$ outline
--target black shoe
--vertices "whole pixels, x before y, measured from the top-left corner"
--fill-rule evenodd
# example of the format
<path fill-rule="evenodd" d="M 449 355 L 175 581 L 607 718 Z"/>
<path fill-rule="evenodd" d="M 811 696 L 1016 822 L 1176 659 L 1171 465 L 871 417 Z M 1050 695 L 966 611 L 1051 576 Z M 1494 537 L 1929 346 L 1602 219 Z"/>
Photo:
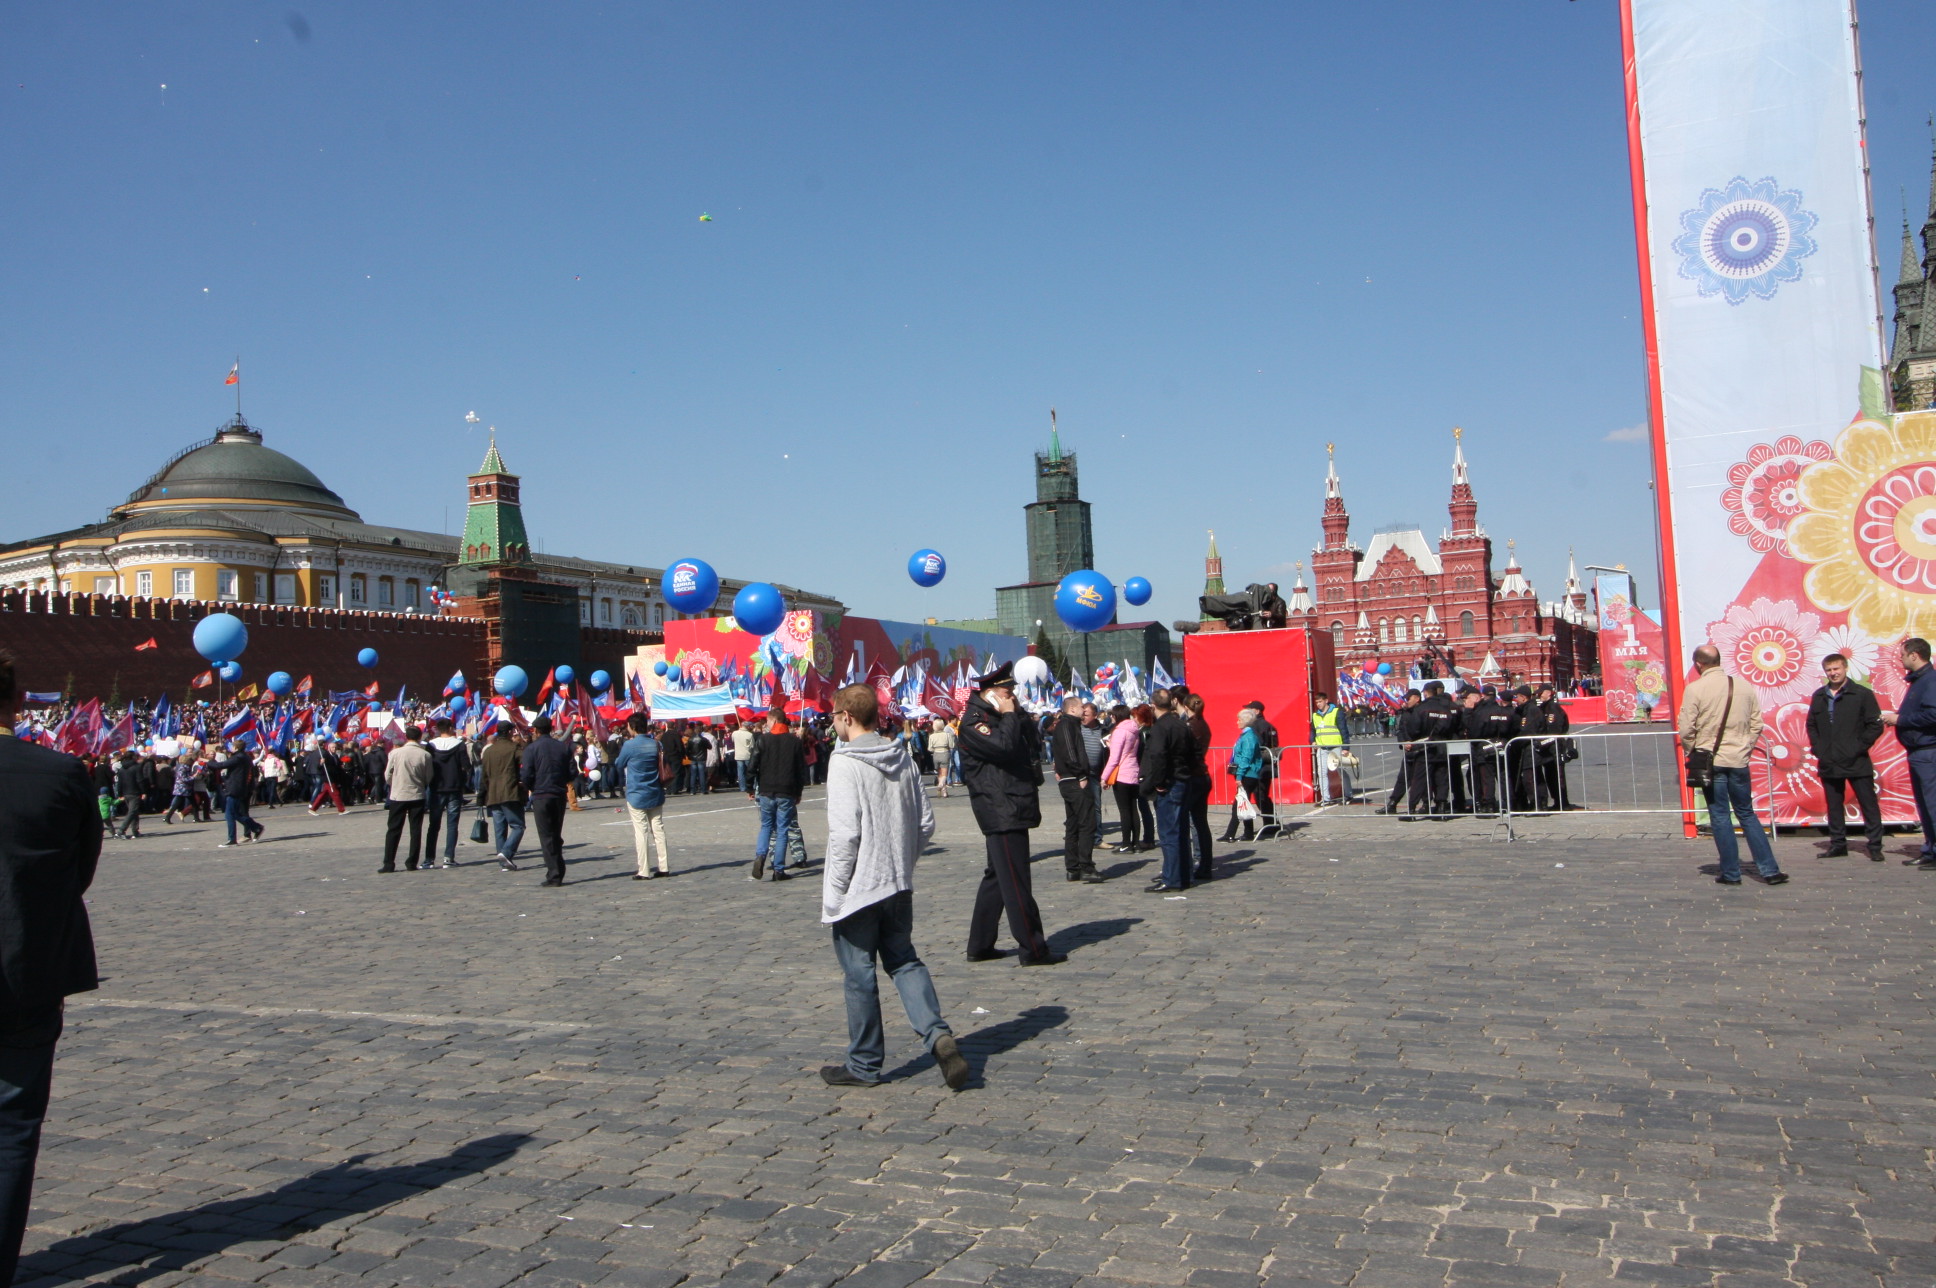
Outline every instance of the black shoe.
<path fill-rule="evenodd" d="M 1717 884 L 1730 885 L 1740 885 L 1742 882 L 1740 877 L 1730 878 L 1721 876 L 1714 879 Z"/>
<path fill-rule="evenodd" d="M 1073 883 L 1083 880 L 1082 872 L 1078 869 L 1068 869 L 1064 872 L 1066 881 Z"/>
<path fill-rule="evenodd" d="M 789 873 L 783 869 L 774 869 L 771 874 L 771 880 L 776 882 L 791 879 Z"/>
<path fill-rule="evenodd" d="M 1881 862 L 1885 858 L 1884 854 L 1883 847 L 1879 845 L 1870 845 L 1867 851 L 1869 859 L 1874 862 Z"/>
<path fill-rule="evenodd" d="M 1161 894 L 1174 892 L 1175 888 L 1162 881 L 1158 880 L 1145 888 L 1145 892 L 1150 893 L 1157 893 Z"/>
<path fill-rule="evenodd" d="M 1137 852 L 1141 848 L 1137 845 L 1129 843 L 1125 843 L 1111 847 L 1113 853 L 1120 854 L 1129 854 Z"/>
<path fill-rule="evenodd" d="M 838 1087 L 867 1087 L 879 1084 L 864 1080 L 854 1075 L 843 1065 L 829 1065 L 820 1067 L 820 1076 L 827 1085 Z"/>
<path fill-rule="evenodd" d="M 377 870 L 379 874 L 389 874 L 397 871 L 393 865 L 391 866 L 382 866 Z"/>
<path fill-rule="evenodd" d="M 1235 842 L 1237 838 L 1234 834 L 1227 833 L 1218 838 L 1220 844 L 1231 844 Z"/>
<path fill-rule="evenodd" d="M 643 881 L 649 878 L 644 874 L 634 873 L 631 878 L 635 881 Z"/>
<path fill-rule="evenodd" d="M 1395 808 L 1390 806 L 1380 806 L 1375 809 L 1374 813 L 1380 815 L 1390 815 L 1397 812 Z"/>
<path fill-rule="evenodd" d="M 749 878 L 757 881 L 765 879 L 767 872 L 767 860 L 763 857 L 756 857 L 752 862 Z"/>
<path fill-rule="evenodd" d="M 1831 846 L 1822 852 L 1822 857 L 1826 858 L 1839 857 L 1847 857 L 1849 852 L 1845 844 Z"/>
<path fill-rule="evenodd" d="M 1100 884 L 1106 882 L 1108 878 L 1092 867 L 1081 872 L 1078 879 L 1087 884 Z"/>
<path fill-rule="evenodd" d="M 1193 882 L 1207 882 L 1213 880 L 1213 874 L 1210 870 L 1200 869 L 1193 872 Z"/>
<path fill-rule="evenodd" d="M 1783 872 L 1778 872 L 1775 874 L 1762 879 L 1764 884 L 1773 886 L 1787 883 L 1790 880 L 1789 875 Z"/>
<path fill-rule="evenodd" d="M 547 878 L 541 882 L 541 887 L 562 887 L 564 881 L 559 878 Z"/>
<path fill-rule="evenodd" d="M 1909 865 L 1916 868 L 1925 869 L 1936 870 L 1936 855 L 1930 855 L 1921 857 Z"/>
<path fill-rule="evenodd" d="M 971 963 L 975 963 L 991 961 L 1014 955 L 1013 950 L 999 949 L 991 949 L 981 952 L 968 952 L 965 959 Z"/>
<path fill-rule="evenodd" d="M 947 1086 L 952 1090 L 960 1090 L 970 1079 L 971 1069 L 952 1034 L 944 1033 L 936 1039 L 932 1051 Z"/>
<path fill-rule="evenodd" d="M 1051 951 L 1042 956 L 1031 958 L 1021 958 L 1017 964 L 1024 967 L 1064 964 L 1068 959 L 1066 954 Z"/>

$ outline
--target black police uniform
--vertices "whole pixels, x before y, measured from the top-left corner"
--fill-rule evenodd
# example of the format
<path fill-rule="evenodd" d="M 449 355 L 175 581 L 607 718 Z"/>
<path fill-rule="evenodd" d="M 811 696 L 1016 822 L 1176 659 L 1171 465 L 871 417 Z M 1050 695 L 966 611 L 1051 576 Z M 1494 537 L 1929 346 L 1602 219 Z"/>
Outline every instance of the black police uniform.
<path fill-rule="evenodd" d="M 976 896 L 966 948 L 971 960 L 993 954 L 998 924 L 1004 909 L 1023 961 L 1042 961 L 1052 957 L 1033 892 L 1029 864 L 1029 830 L 1041 823 L 1038 789 L 1043 776 L 1034 751 L 1038 743 L 1034 723 L 1021 711 L 1001 713 L 979 692 L 968 700 L 960 724 L 958 743 L 963 782 L 969 790 L 973 812 L 986 840 L 986 867 Z"/>
<path fill-rule="evenodd" d="M 1414 815 L 1424 812 L 1429 790 L 1429 808 L 1434 815 L 1450 813 L 1448 749 L 1441 745 L 1457 735 L 1459 722 L 1456 706 L 1449 696 L 1439 693 L 1424 697 L 1412 713 L 1412 731 L 1408 740 L 1420 744 L 1407 751 L 1409 787 L 1408 811 Z"/>
<path fill-rule="evenodd" d="M 1501 752 L 1511 735 L 1515 722 L 1513 710 L 1489 697 L 1466 714 L 1466 735 L 1475 741 L 1472 768 L 1475 803 L 1480 813 L 1497 813 L 1499 809 L 1497 783 Z"/>
<path fill-rule="evenodd" d="M 1570 808 L 1563 765 L 1563 754 L 1570 747 L 1562 738 L 1570 729 L 1570 719 L 1556 698 L 1543 702 L 1534 702 L 1525 707 L 1523 733 L 1540 736 L 1541 741 L 1532 744 L 1532 754 L 1525 759 L 1529 776 L 1525 798 L 1530 802 L 1537 798 L 1541 810 L 1564 810 Z"/>

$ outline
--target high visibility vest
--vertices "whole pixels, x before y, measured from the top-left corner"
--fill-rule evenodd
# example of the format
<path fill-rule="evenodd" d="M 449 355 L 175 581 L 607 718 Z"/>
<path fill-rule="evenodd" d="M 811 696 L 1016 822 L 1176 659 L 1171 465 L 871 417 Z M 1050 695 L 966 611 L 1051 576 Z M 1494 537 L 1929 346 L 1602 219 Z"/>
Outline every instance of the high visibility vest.
<path fill-rule="evenodd" d="M 1328 711 L 1313 716 L 1314 744 L 1318 746 L 1344 746 L 1344 738 L 1341 726 L 1342 709 L 1334 705 Z"/>

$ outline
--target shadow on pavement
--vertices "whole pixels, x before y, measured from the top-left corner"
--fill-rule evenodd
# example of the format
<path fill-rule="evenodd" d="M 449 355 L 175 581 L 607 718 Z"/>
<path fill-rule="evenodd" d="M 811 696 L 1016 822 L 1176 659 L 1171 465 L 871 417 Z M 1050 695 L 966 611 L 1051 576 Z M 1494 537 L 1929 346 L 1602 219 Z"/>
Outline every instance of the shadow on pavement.
<path fill-rule="evenodd" d="M 281 834 L 259 838 L 255 844 L 267 844 L 316 838 L 329 836 L 329 833 L 303 833 L 299 834 Z"/>
<path fill-rule="evenodd" d="M 1077 948 L 1127 934 L 1132 927 L 1144 921 L 1142 917 L 1119 917 L 1081 923 L 1060 929 L 1048 935 L 1048 944 L 1053 951 L 1067 953 Z"/>
<path fill-rule="evenodd" d="M 970 1088 L 982 1086 L 984 1069 L 988 1059 L 1013 1049 L 1068 1021 L 1068 1009 L 1059 1005 L 1043 1005 L 1030 1008 L 1015 1018 L 956 1037 L 959 1047 L 971 1066 Z M 936 1064 L 930 1054 L 924 1054 L 882 1075 L 883 1083 L 909 1077 L 934 1068 Z"/>
<path fill-rule="evenodd" d="M 20 1259 L 16 1282 L 53 1285 L 113 1273 L 115 1284 L 131 1285 L 183 1270 L 191 1264 L 240 1243 L 291 1237 L 352 1214 L 369 1212 L 501 1164 L 535 1138 L 527 1133 L 510 1133 L 477 1139 L 444 1156 L 413 1164 L 368 1168 L 361 1166 L 364 1154 L 259 1194 L 235 1198 L 63 1240 Z"/>

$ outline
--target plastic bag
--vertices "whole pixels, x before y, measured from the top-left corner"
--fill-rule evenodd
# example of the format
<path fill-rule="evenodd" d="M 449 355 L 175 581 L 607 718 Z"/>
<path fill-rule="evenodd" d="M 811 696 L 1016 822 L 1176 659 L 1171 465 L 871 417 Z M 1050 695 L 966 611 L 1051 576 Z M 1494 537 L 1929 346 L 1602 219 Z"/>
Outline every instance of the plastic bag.
<path fill-rule="evenodd" d="M 1236 797 L 1236 811 L 1238 819 L 1245 822 L 1256 822 L 1260 817 L 1260 813 L 1248 792 L 1243 786 L 1239 784 Z"/>

